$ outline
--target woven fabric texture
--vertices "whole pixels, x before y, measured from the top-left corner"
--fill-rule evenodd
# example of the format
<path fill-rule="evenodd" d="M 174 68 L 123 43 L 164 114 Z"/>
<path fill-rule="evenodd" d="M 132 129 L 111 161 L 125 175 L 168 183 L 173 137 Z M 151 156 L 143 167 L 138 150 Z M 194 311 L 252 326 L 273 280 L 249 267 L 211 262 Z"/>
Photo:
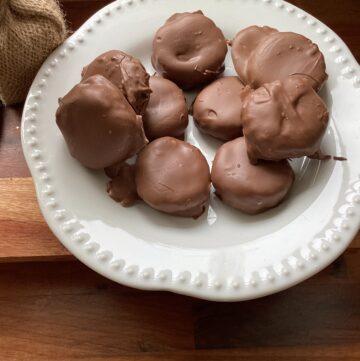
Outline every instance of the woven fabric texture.
<path fill-rule="evenodd" d="M 14 104 L 23 101 L 26 97 L 29 88 L 39 68 L 54 48 L 56 48 L 66 38 L 66 30 L 64 18 L 58 3 L 54 0 L 0 0 L 0 101 L 7 105 Z"/>

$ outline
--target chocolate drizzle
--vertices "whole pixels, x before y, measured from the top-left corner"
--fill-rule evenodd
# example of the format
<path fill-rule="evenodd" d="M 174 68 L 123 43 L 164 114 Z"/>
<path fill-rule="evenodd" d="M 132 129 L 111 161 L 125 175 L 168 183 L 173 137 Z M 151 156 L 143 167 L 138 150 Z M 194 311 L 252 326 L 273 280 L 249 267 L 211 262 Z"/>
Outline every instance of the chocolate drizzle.
<path fill-rule="evenodd" d="M 346 157 L 338 156 L 333 156 L 333 159 L 337 161 L 347 161 L 347 158 Z"/>
<path fill-rule="evenodd" d="M 340 156 L 334 156 L 326 154 L 323 154 L 322 151 L 319 150 L 319 151 L 313 154 L 314 155 L 307 156 L 311 159 L 320 160 L 328 160 L 332 159 L 336 161 L 346 161 L 347 159 L 346 157 Z"/>

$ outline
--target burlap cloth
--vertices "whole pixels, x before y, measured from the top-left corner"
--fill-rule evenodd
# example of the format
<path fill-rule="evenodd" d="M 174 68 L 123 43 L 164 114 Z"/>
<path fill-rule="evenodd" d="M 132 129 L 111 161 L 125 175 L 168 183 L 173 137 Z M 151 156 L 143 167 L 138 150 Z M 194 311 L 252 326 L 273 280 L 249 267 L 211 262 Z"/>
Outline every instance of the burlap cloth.
<path fill-rule="evenodd" d="M 20 102 L 24 100 L 31 84 L 38 70 L 44 61 L 54 48 L 58 46 L 66 38 L 66 30 L 63 15 L 56 1 L 54 0 L 0 0 L 0 101 L 6 104 L 12 104 Z"/>

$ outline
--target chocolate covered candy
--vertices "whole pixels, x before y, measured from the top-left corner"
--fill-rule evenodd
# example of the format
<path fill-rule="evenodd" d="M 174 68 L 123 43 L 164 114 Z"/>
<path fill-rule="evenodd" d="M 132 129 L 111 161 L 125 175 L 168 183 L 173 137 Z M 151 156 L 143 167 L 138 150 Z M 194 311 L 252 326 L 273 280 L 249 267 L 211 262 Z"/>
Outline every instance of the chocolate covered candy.
<path fill-rule="evenodd" d="M 288 158 L 293 158 L 312 155 L 319 150 L 320 144 L 328 124 L 329 115 L 325 104 L 312 87 L 312 80 L 304 75 L 294 75 L 264 85 L 251 93 L 245 101 L 242 113 L 243 132 L 246 140 L 248 154 L 252 162 L 256 163 L 258 159 L 271 160 L 275 161 Z"/>
<path fill-rule="evenodd" d="M 67 95 L 59 99 L 59 106 L 56 113 L 56 122 L 64 137 L 71 155 L 88 168 L 97 169 L 104 168 L 125 160 L 132 156 L 148 143 L 144 133 L 141 116 L 137 116 L 133 109 L 129 104 L 120 90 L 112 83 L 101 75 L 95 75 L 74 86 Z"/>
<path fill-rule="evenodd" d="M 149 75 L 139 60 L 119 50 L 111 50 L 100 55 L 89 64 L 83 68 L 82 75 L 82 79 L 86 79 L 91 76 L 97 74 L 104 76 L 120 89 L 137 114 L 143 114 L 144 111 L 148 103 L 151 90 L 149 87 Z"/>
<path fill-rule="evenodd" d="M 250 93 L 251 89 L 243 84 L 238 77 L 232 76 L 228 77 L 223 77 L 216 80 L 201 91 L 196 98 L 193 104 L 193 117 L 199 129 L 203 132 L 221 140 L 226 141 L 242 136 L 242 130 L 241 115 L 243 103 L 246 96 Z"/>
<path fill-rule="evenodd" d="M 152 64 L 159 74 L 177 83 L 181 88 L 186 89 L 193 88 L 202 85 L 211 81 L 224 70 L 224 61 L 227 51 L 227 46 L 226 41 L 222 32 L 211 19 L 203 15 L 202 11 L 197 11 L 193 13 L 179 13 L 172 15 L 156 33 L 153 42 Z"/>
<path fill-rule="evenodd" d="M 327 78 L 325 61 L 323 55 L 316 44 L 309 39 L 299 34 L 291 32 L 279 32 L 278 30 L 268 27 L 251 26 L 239 32 L 231 42 L 232 46 L 231 53 L 235 68 L 241 80 L 252 87 L 256 88 L 265 83 L 284 79 L 286 76 L 294 74 L 305 74 L 311 77 L 314 81 L 313 87 L 318 90 Z"/>
<path fill-rule="evenodd" d="M 222 201 L 230 206 L 249 214 L 257 214 L 262 212 L 279 204 L 284 198 L 289 191 L 294 181 L 294 172 L 286 159 L 278 162 L 261 161 L 256 165 L 251 164 L 248 158 L 246 148 L 245 139 L 242 137 L 223 144 L 217 151 L 213 164 L 211 174 L 211 179 L 217 195 Z"/>
<path fill-rule="evenodd" d="M 136 189 L 135 178 L 135 165 L 130 165 L 124 162 L 116 166 L 116 172 L 111 175 L 113 175 L 112 179 L 108 182 L 107 187 L 107 191 L 110 197 L 117 202 L 118 202 L 124 207 L 128 207 L 134 204 L 138 197 Z M 113 166 L 111 170 L 115 170 Z"/>
<path fill-rule="evenodd" d="M 210 173 L 208 164 L 205 158 L 202 154 L 199 149 L 190 144 L 172 137 L 164 137 L 156 139 L 152 142 L 140 152 L 136 164 L 136 182 L 138 195 L 149 205 L 155 209 L 167 213 L 179 216 L 198 218 L 204 211 L 209 198 L 210 182 Z"/>
<path fill-rule="evenodd" d="M 183 137 L 186 128 L 188 124 L 188 111 L 186 101 L 182 90 L 173 82 L 162 77 L 152 76 L 150 79 L 150 87 L 152 91 L 149 102 L 143 117 L 145 133 L 149 140 L 153 140 L 165 136 L 170 136 L 178 138 Z"/>

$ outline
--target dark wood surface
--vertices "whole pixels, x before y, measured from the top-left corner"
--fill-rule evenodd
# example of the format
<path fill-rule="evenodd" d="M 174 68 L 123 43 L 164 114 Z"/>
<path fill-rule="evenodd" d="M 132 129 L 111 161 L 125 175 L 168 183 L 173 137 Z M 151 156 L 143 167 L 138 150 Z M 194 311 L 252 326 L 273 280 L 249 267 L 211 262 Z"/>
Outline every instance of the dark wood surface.
<path fill-rule="evenodd" d="M 252 301 L 228 304 L 208 302 L 163 292 L 145 292 L 118 285 L 98 275 L 75 260 L 57 241 L 44 222 L 37 205 L 32 182 L 21 151 L 19 130 L 22 105 L 6 108 L 0 107 L 0 329 L 0 360 L 137 360 L 141 361 L 170 360 L 360 360 L 360 234 L 356 238 L 351 247 L 335 262 L 321 273 L 297 286 L 275 295 Z M 311 13 L 336 31 L 348 45 L 359 62 L 360 56 L 360 0 L 293 0 L 292 3 Z M 97 10 L 110 2 L 94 0 L 82 1 L 65 0 L 62 4 L 70 28 L 75 29 Z"/>
<path fill-rule="evenodd" d="M 323 272 L 303 283 L 286 291 L 257 300 L 235 303 L 214 303 L 163 292 L 146 292 L 128 288 L 114 283 L 94 273 L 78 262 L 14 263 L 0 263 L 0 354 L 4 360 L 142 360 L 237 360 L 241 357 L 245 360 L 354 360 L 360 358 L 360 248 L 348 251 Z"/>

